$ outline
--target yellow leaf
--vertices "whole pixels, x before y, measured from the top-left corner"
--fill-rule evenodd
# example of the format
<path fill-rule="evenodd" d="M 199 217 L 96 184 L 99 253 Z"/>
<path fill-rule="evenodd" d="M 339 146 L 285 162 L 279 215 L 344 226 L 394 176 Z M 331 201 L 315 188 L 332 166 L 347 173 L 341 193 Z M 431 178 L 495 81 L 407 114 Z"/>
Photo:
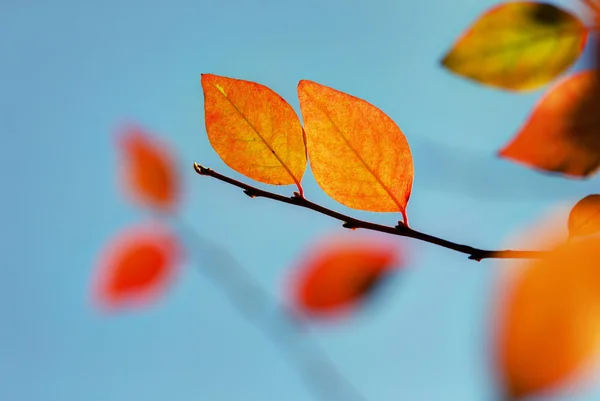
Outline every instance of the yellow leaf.
<path fill-rule="evenodd" d="M 509 395 L 514 398 L 524 397 L 562 385 L 577 374 L 598 355 L 600 347 L 600 292 L 597 287 L 600 282 L 600 270 L 597 265 L 600 258 L 600 237 L 587 237 L 578 241 L 571 241 L 555 248 L 544 258 L 529 262 L 522 273 L 518 276 L 509 292 L 504 307 L 498 339 L 498 359 L 500 371 L 504 379 Z"/>
<path fill-rule="evenodd" d="M 213 148 L 228 166 L 250 178 L 263 183 L 278 185 L 296 184 L 302 194 L 300 183 L 306 167 L 306 150 L 303 130 L 297 115 L 291 106 L 279 95 L 267 87 L 253 82 L 217 76 L 210 74 L 202 74 L 201 81 L 205 98 L 205 122 L 209 140 Z"/>
<path fill-rule="evenodd" d="M 571 237 L 585 236 L 595 234 L 600 232 L 600 195 L 596 194 L 589 195 L 580 200 L 573 208 L 569 216 L 568 223 L 569 232 Z"/>
<path fill-rule="evenodd" d="M 401 212 L 406 223 L 406 207 L 411 193 L 413 178 L 413 162 L 408 142 L 399 127 L 382 111 L 365 101 L 314 82 L 303 80 L 298 84 L 298 92 L 307 140 L 307 147 L 311 165 L 316 181 L 327 194 L 337 201 L 351 208 L 362 210 L 380 212 Z"/>
<path fill-rule="evenodd" d="M 551 4 L 519 1 L 506 3 L 495 6 L 483 14 L 458 40 L 442 61 L 442 65 L 457 74 L 483 84 L 507 90 L 524 91 L 536 89 L 548 83 L 569 68 L 579 57 L 587 41 L 588 31 L 581 21 L 574 15 Z"/>

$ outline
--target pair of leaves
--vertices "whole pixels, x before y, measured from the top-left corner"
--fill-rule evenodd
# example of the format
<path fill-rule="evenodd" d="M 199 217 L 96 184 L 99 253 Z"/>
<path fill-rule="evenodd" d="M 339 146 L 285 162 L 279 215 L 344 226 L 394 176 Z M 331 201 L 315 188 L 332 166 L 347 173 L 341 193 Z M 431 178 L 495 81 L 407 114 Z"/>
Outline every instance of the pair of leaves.
<path fill-rule="evenodd" d="M 93 283 L 95 299 L 101 307 L 114 308 L 126 306 L 138 306 L 153 301 L 165 291 L 171 282 L 181 258 L 182 250 L 179 239 L 171 230 L 162 224 L 155 223 L 135 226 L 117 234 L 101 253 L 101 259 L 97 267 L 96 277 Z M 178 172 L 175 166 L 174 159 L 164 144 L 140 128 L 130 127 L 120 132 L 118 139 L 121 162 L 120 166 L 123 188 L 129 197 L 142 206 L 159 213 L 174 212 L 178 205 L 180 185 Z"/>
<path fill-rule="evenodd" d="M 570 68 L 580 56 L 587 42 L 588 30 L 580 19 L 571 13 L 552 4 L 518 1 L 498 5 L 487 11 L 461 37 L 443 59 L 442 64 L 453 72 L 484 84 L 507 90 L 522 91 L 536 89 L 548 83 Z M 574 178 L 588 177 L 600 167 L 600 85 L 597 68 L 567 77 L 560 82 L 545 95 L 532 112 L 528 120 L 514 138 L 499 152 L 499 156 L 527 166 L 547 172 L 559 173 Z M 587 0 L 586 3 L 598 20 L 600 7 L 595 0 Z"/>
<path fill-rule="evenodd" d="M 507 90 L 518 91 L 526 91 L 536 89 L 548 83 L 571 67 L 580 56 L 587 42 L 588 31 L 581 20 L 571 13 L 552 4 L 526 1 L 517 1 L 497 5 L 485 12 L 456 42 L 442 60 L 442 65 L 457 74 L 483 84 Z"/>
<path fill-rule="evenodd" d="M 276 185 L 295 184 L 303 195 L 301 182 L 309 156 L 316 183 L 333 199 L 351 208 L 369 211 L 402 213 L 406 223 L 406 208 L 410 195 L 414 173 L 411 153 L 407 140 L 398 126 L 382 111 L 365 101 L 311 81 L 299 81 L 298 90 L 304 129 L 292 107 L 280 96 L 265 86 L 252 82 L 203 73 L 201 81 L 205 97 L 205 124 L 211 145 L 226 164 L 240 173 L 259 182 Z"/>

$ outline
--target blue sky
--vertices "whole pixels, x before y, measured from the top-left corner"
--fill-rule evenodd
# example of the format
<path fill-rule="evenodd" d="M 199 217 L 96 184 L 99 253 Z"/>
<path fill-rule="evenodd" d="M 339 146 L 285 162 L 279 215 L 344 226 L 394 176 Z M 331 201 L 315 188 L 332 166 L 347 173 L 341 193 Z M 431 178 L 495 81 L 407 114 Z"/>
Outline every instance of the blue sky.
<path fill-rule="evenodd" d="M 308 246 L 322 236 L 342 232 L 338 223 L 326 217 L 262 199 L 251 200 L 234 188 L 192 172 L 194 160 L 239 179 L 213 152 L 205 133 L 200 73 L 210 73 L 255 81 L 269 86 L 299 110 L 295 87 L 300 79 L 309 79 L 365 99 L 383 110 L 402 128 L 413 150 L 416 174 L 408 211 L 412 227 L 452 240 L 486 248 L 503 247 L 506 237 L 558 203 L 568 204 L 596 190 L 599 178 L 579 182 L 546 176 L 494 157 L 494 152 L 516 132 L 543 91 L 518 96 L 482 87 L 444 72 L 437 62 L 463 29 L 494 2 L 487 0 L 433 1 L 341 0 L 179 1 L 36 2 L 25 0 L 0 4 L 0 118 L 3 177 L 7 191 L 2 200 L 4 262 L 0 274 L 0 399 L 10 401 L 314 400 L 276 346 L 236 312 L 220 289 L 187 264 L 167 297 L 147 310 L 107 317 L 94 310 L 89 301 L 89 283 L 99 252 L 115 233 L 148 217 L 123 199 L 116 183 L 117 156 L 113 133 L 123 122 L 136 121 L 169 142 L 179 157 L 185 180 L 184 219 L 200 234 L 227 251 L 246 268 L 275 300 L 280 298 L 284 275 Z M 315 328 L 312 335 L 344 374 L 369 400 L 494 400 L 496 385 L 486 354 L 495 278 L 502 266 L 492 261 L 473 263 L 460 254 L 409 240 L 413 263 L 384 291 L 378 303 L 339 325 Z M 393 224 L 400 216 L 351 211 L 325 196 L 308 172 L 303 181 L 307 197 L 326 206 L 380 223 Z M 600 398 L 598 385 L 586 396 L 560 394 L 552 399 L 591 400 Z M 292 193 L 294 187 L 280 187 L 279 193 Z"/>

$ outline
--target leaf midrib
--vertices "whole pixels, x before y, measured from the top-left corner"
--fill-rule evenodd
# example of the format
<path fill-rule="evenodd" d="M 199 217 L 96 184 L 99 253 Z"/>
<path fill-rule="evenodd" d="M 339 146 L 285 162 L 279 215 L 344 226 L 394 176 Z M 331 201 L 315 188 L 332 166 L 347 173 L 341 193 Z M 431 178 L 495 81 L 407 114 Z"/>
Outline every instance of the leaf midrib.
<path fill-rule="evenodd" d="M 222 94 L 225 99 L 229 102 L 235 110 L 252 129 L 256 134 L 264 145 L 268 148 L 270 152 L 274 155 L 277 160 L 290 176 L 298 187 L 300 187 L 299 181 L 279 156 L 277 153 L 263 137 L 258 130 L 238 108 L 232 101 L 228 96 L 220 91 L 215 83 L 211 83 L 218 92 Z"/>
<path fill-rule="evenodd" d="M 581 34 L 581 27 L 571 28 L 572 27 L 558 31 L 552 31 L 529 35 L 524 35 L 524 37 L 496 47 L 490 46 L 479 51 L 474 51 L 466 56 L 461 57 L 462 60 L 485 58 L 492 56 L 499 56 L 505 53 L 514 52 L 518 52 L 522 49 L 537 41 L 542 42 L 560 39 L 575 38 Z M 443 58 L 445 58 L 451 55 L 455 49 L 453 49 Z M 503 29 L 499 29 L 500 33 Z"/>
<path fill-rule="evenodd" d="M 352 147 L 350 143 L 343 133 L 341 129 L 338 127 L 329 114 L 321 105 L 320 102 L 316 101 L 312 95 L 305 90 L 305 93 L 314 103 L 326 116 L 331 123 L 335 128 L 343 139 L 346 144 L 360 161 L 370 174 L 371 174 L 392 200 L 398 207 L 400 212 L 403 212 L 404 208 L 397 199 L 375 173 L 360 155 L 357 150 Z"/>

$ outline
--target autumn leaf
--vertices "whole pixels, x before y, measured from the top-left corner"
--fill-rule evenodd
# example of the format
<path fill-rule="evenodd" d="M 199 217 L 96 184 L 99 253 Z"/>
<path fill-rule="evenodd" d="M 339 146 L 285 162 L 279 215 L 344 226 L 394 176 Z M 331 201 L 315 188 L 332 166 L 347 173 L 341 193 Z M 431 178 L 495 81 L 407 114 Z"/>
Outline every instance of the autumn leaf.
<path fill-rule="evenodd" d="M 552 4 L 523 1 L 505 3 L 494 6 L 482 15 L 477 20 L 456 42 L 442 60 L 442 65 L 454 73 L 483 84 L 507 90 L 524 91 L 536 89 L 548 83 L 565 71 L 578 59 L 586 44 L 588 32 L 582 21 L 572 14 Z"/>
<path fill-rule="evenodd" d="M 307 257 L 300 261 L 297 269 L 293 272 L 292 288 L 293 304 L 303 315 L 327 317 L 337 313 L 346 313 L 373 293 L 386 275 L 401 266 L 401 260 L 397 245 L 387 241 L 359 240 L 320 241 L 319 245 L 310 249 Z"/>
<path fill-rule="evenodd" d="M 590 13 L 592 18 L 597 25 L 600 20 L 600 1 L 596 0 L 582 0 L 583 4 L 586 6 L 586 10 Z"/>
<path fill-rule="evenodd" d="M 179 178 L 174 159 L 165 145 L 140 128 L 136 127 L 130 127 L 120 132 L 119 141 L 121 153 L 121 171 L 126 192 L 137 201 L 159 211 L 171 211 L 176 207 L 179 189 Z"/>
<path fill-rule="evenodd" d="M 531 260 L 513 282 L 503 307 L 503 311 L 498 334 L 498 364 L 510 397 L 516 399 L 552 389 L 564 384 L 595 358 L 600 348 L 600 294 L 598 287 L 600 272 L 597 265 L 600 258 L 600 237 L 587 237 L 579 241 L 571 241 L 556 247 L 540 260 Z"/>
<path fill-rule="evenodd" d="M 406 208 L 411 192 L 414 172 L 411 152 L 406 138 L 398 126 L 382 111 L 363 100 L 314 82 L 302 80 L 297 87 L 307 140 L 308 154 L 315 179 L 321 188 L 335 200 L 351 208 L 377 212 L 401 212 L 407 224 Z"/>
<path fill-rule="evenodd" d="M 499 156 L 536 169 L 558 173 L 575 178 L 587 177 L 596 171 L 600 165 L 600 88 L 598 76 L 594 70 L 577 73 L 564 79 L 548 92 L 536 106 L 528 120 L 511 142 L 499 152 Z"/>
<path fill-rule="evenodd" d="M 95 279 L 93 283 L 95 299 L 100 307 L 113 308 L 135 305 L 143 305 L 151 302 L 164 293 L 173 278 L 178 264 L 181 258 L 181 248 L 177 237 L 164 227 L 155 225 L 149 225 L 131 228 L 117 235 L 102 252 Z"/>
<path fill-rule="evenodd" d="M 571 237 L 585 236 L 600 233 L 600 195 L 596 194 L 589 195 L 580 200 L 571 210 L 568 220 L 569 233 Z"/>
<path fill-rule="evenodd" d="M 263 183 L 278 185 L 295 184 L 302 191 L 300 183 L 306 167 L 306 151 L 303 130 L 297 115 L 291 106 L 279 95 L 267 87 L 253 82 L 217 76 L 210 74 L 202 74 L 201 81 L 205 98 L 205 118 L 206 128 L 211 145 L 228 166 L 250 178 Z"/>

